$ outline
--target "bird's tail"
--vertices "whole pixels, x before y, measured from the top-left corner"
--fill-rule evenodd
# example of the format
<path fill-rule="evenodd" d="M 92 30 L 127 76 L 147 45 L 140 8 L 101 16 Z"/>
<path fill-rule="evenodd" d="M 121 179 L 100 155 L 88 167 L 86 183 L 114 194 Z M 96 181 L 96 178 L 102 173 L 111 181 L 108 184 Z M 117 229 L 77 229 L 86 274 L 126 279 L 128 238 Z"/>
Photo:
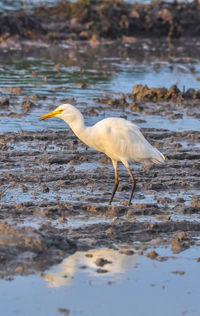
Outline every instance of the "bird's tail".
<path fill-rule="evenodd" d="M 156 155 L 155 156 L 151 158 L 151 161 L 156 164 L 164 163 L 165 159 L 165 156 L 155 148 L 154 147 Z"/>

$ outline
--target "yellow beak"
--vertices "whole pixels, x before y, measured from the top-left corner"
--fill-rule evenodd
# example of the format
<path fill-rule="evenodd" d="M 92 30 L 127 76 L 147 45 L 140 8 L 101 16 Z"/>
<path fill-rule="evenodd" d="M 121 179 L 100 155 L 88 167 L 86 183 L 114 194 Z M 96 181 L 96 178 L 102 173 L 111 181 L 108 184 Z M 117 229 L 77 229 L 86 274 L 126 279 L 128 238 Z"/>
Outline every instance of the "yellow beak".
<path fill-rule="evenodd" d="M 56 110 L 58 109 L 55 110 L 44 115 L 39 118 L 39 120 L 44 120 L 48 118 L 54 117 L 58 114 L 60 114 L 64 111 L 60 109 L 61 110 Z"/>

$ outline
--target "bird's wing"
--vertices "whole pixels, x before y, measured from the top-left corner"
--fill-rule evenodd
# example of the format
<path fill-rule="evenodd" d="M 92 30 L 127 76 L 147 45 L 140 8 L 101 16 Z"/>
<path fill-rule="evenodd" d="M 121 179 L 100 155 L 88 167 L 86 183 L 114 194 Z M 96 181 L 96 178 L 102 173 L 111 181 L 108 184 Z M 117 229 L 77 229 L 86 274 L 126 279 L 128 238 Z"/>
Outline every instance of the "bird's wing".
<path fill-rule="evenodd" d="M 111 159 L 124 161 L 125 162 L 132 161 L 145 162 L 149 160 L 154 160 L 159 162 L 163 162 L 163 158 L 161 153 L 155 148 L 151 146 L 149 142 L 145 139 L 138 126 L 124 119 L 120 118 L 111 118 L 100 121 L 97 127 L 98 131 L 98 145 L 102 148 L 97 150 L 105 152 Z"/>
<path fill-rule="evenodd" d="M 131 142 L 131 144 L 128 150 L 130 159 L 131 160 L 143 163 L 146 163 L 150 161 L 150 160 L 155 163 L 163 163 L 165 159 L 164 155 L 161 153 L 154 147 L 148 142 L 141 132 L 138 126 L 126 120 L 127 124 L 127 132 L 129 139 L 129 145 Z"/>

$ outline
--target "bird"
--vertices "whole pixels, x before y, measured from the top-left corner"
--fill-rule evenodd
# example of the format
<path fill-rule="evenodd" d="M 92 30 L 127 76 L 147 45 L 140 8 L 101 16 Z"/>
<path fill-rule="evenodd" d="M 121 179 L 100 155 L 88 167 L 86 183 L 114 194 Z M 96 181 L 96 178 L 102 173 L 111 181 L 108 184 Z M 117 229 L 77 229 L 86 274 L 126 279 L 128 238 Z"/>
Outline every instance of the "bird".
<path fill-rule="evenodd" d="M 130 206 L 136 185 L 136 181 L 129 164 L 136 162 L 147 165 L 150 162 L 157 164 L 165 163 L 165 156 L 148 142 L 145 138 L 137 125 L 123 118 L 117 117 L 110 117 L 101 120 L 92 126 L 86 126 L 84 120 L 82 113 L 74 106 L 70 104 L 62 104 L 55 109 L 55 110 L 44 115 L 39 118 L 41 120 L 54 117 L 64 120 L 69 126 L 77 137 L 88 146 L 93 148 L 98 151 L 105 153 L 111 160 L 114 168 L 115 178 L 114 186 L 108 204 L 111 205 L 119 184 L 118 171 L 117 172 L 118 162 L 122 162 L 127 169 L 129 173 L 132 185 L 130 196 L 127 204 Z"/>

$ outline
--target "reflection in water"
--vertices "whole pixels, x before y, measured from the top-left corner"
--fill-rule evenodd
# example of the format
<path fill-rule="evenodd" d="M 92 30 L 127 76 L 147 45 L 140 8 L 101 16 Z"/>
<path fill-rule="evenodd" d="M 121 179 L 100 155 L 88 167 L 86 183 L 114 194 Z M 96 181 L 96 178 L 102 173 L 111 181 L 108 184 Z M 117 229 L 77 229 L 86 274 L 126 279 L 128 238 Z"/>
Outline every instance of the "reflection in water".
<path fill-rule="evenodd" d="M 105 249 L 95 249 L 84 252 L 78 251 L 74 254 L 63 261 L 58 267 L 58 271 L 54 273 L 48 273 L 44 275 L 44 278 L 47 282 L 48 286 L 53 287 L 58 287 L 66 285 L 70 285 L 72 279 L 79 270 L 81 268 L 85 268 L 81 271 L 85 271 L 93 276 L 97 277 L 108 276 L 113 278 L 117 278 L 121 274 L 125 273 L 136 265 L 136 260 L 138 256 L 136 252 L 131 255 L 127 255 L 116 250 L 104 248 Z M 100 267 L 96 264 L 104 260 L 106 260 L 104 265 Z M 102 273 L 98 273 L 97 269 L 107 270 Z"/>

